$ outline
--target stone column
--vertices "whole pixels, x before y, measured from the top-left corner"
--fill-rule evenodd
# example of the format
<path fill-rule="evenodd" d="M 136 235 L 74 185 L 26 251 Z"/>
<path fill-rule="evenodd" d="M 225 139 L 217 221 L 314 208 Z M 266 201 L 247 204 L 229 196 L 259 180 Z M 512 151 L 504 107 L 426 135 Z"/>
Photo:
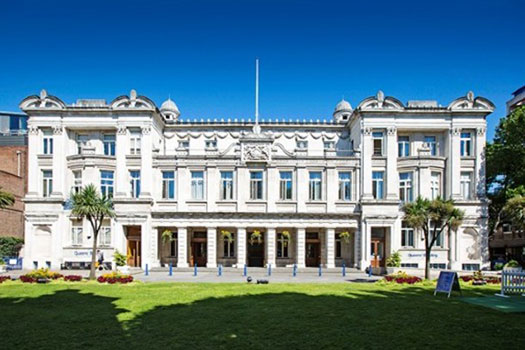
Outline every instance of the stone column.
<path fill-rule="evenodd" d="M 355 229 L 353 234 L 354 236 L 354 267 L 356 268 L 359 266 L 360 262 L 360 257 L 362 254 L 362 252 L 360 250 L 360 239 L 361 231 L 357 229 Z"/>
<path fill-rule="evenodd" d="M 397 142 L 396 137 L 397 133 L 395 127 L 389 127 L 387 130 L 387 153 L 386 186 L 386 199 L 395 200 L 399 199 L 399 176 L 397 170 Z"/>
<path fill-rule="evenodd" d="M 272 268 L 276 266 L 276 229 L 274 228 L 267 228 L 266 231 L 266 244 L 267 260 L 267 264 L 271 264 Z"/>
<path fill-rule="evenodd" d="M 152 196 L 152 147 L 151 126 L 147 125 L 142 127 L 141 146 L 141 189 L 140 198 L 148 198 Z"/>
<path fill-rule="evenodd" d="M 327 228 L 326 231 L 326 245 L 327 255 L 326 268 L 335 268 L 335 229 L 333 228 Z"/>
<path fill-rule="evenodd" d="M 127 128 L 123 125 L 119 125 L 116 137 L 116 167 L 115 182 L 115 197 L 125 197 L 129 196 L 129 184 L 127 172 L 126 161 L 126 156 L 128 149 L 128 137 Z"/>
<path fill-rule="evenodd" d="M 372 162 L 373 148 L 372 133 L 371 128 L 367 127 L 362 127 L 361 131 L 362 141 L 361 163 L 362 165 L 361 177 L 362 191 L 362 199 L 366 200 L 373 199 L 372 190 Z"/>
<path fill-rule="evenodd" d="M 304 268 L 305 266 L 305 259 L 306 247 L 305 249 L 306 241 L 306 235 L 305 228 L 298 228 L 297 231 L 297 255 L 296 259 L 297 267 L 300 268 Z"/>
<path fill-rule="evenodd" d="M 246 263 L 246 228 L 242 227 L 243 228 L 237 228 L 237 241 L 236 239 L 237 245 L 237 268 L 243 268 Z"/>
<path fill-rule="evenodd" d="M 302 212 L 306 211 L 306 203 L 309 199 L 308 178 L 308 173 L 304 166 L 298 166 L 297 169 L 297 176 L 296 174 L 297 180 L 294 184 L 297 201 L 297 212 Z"/>
<path fill-rule="evenodd" d="M 39 181 L 40 175 L 38 169 L 38 155 L 39 151 L 40 141 L 39 128 L 30 124 L 28 132 L 28 177 L 28 188 L 27 197 L 38 197 L 39 193 Z M 30 268 L 32 268 L 32 262 L 30 262 Z M 26 263 L 24 258 L 24 269 Z M 26 240 L 27 243 L 27 237 Z"/>
<path fill-rule="evenodd" d="M 147 263 L 149 268 L 153 267 L 152 266 L 152 262 L 151 255 L 152 257 L 151 244 L 151 229 L 149 220 L 147 220 L 141 224 L 141 269 L 145 269 Z"/>
<path fill-rule="evenodd" d="M 217 249 L 217 229 L 214 227 L 208 227 L 207 230 L 207 262 L 206 267 L 210 268 L 214 268 L 217 267 L 217 261 L 216 257 Z"/>
<path fill-rule="evenodd" d="M 335 212 L 335 204 L 339 197 L 338 194 L 338 174 L 334 167 L 330 166 L 328 168 L 327 166 L 325 186 L 326 190 L 323 189 L 323 191 L 326 191 L 327 208 L 327 212 Z"/>
<path fill-rule="evenodd" d="M 64 161 L 66 157 L 65 150 L 64 137 L 64 133 L 62 125 L 57 125 L 53 127 L 53 164 L 52 168 L 53 176 L 53 190 L 51 195 L 54 197 L 64 197 L 65 179 L 64 173 L 65 173 Z"/>
<path fill-rule="evenodd" d="M 484 127 L 479 127 L 476 131 L 475 153 L 476 157 L 475 164 L 475 172 L 473 181 L 474 181 L 476 187 L 474 192 L 478 199 L 484 199 L 486 196 L 485 184 L 486 180 L 485 173 L 485 157 L 484 157 L 486 141 L 486 131 Z"/>
<path fill-rule="evenodd" d="M 460 186 L 461 166 L 460 143 L 460 137 L 461 129 L 454 127 L 451 131 L 450 137 L 451 141 L 450 142 L 451 146 L 449 152 L 448 163 L 447 165 L 449 169 L 449 178 L 445 179 L 445 183 L 448 183 L 450 187 L 450 195 L 452 199 L 461 199 Z"/>
<path fill-rule="evenodd" d="M 361 257 L 359 267 L 361 270 L 365 270 L 370 264 L 370 253 L 371 231 L 371 227 L 366 221 L 362 223 L 361 230 L 361 238 L 360 243 Z"/>
<path fill-rule="evenodd" d="M 449 233 L 448 237 L 449 237 L 448 243 L 449 253 L 448 251 L 449 268 L 451 269 L 455 269 L 456 265 L 456 235 L 454 231 L 453 231 Z"/>
<path fill-rule="evenodd" d="M 270 212 L 276 212 L 276 203 L 279 199 L 280 192 L 279 191 L 280 186 L 279 177 L 279 172 L 277 168 L 272 166 L 267 166 L 267 204 L 268 202 L 267 211 Z M 271 264 L 274 266 L 274 263 Z"/>
<path fill-rule="evenodd" d="M 189 266 L 188 262 L 187 253 L 187 227 L 177 227 L 177 242 L 178 248 L 177 246 L 178 251 L 177 262 L 177 267 L 187 267 Z"/>

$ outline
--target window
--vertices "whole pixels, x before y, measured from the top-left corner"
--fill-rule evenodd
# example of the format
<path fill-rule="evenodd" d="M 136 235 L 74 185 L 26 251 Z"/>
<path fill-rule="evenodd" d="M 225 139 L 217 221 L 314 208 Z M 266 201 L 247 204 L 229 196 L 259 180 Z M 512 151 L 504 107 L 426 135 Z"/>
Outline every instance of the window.
<path fill-rule="evenodd" d="M 383 132 L 374 132 L 372 133 L 373 145 L 373 155 L 376 156 L 382 156 L 383 154 Z"/>
<path fill-rule="evenodd" d="M 130 184 L 131 182 L 131 197 L 134 198 L 138 198 L 140 194 L 141 189 L 140 188 L 140 171 L 139 171 L 134 170 L 129 172 L 131 179 Z"/>
<path fill-rule="evenodd" d="M 471 156 L 472 154 L 472 142 L 471 133 L 469 132 L 462 132 L 460 138 L 460 150 L 461 156 Z"/>
<path fill-rule="evenodd" d="M 424 142 L 427 147 L 428 147 L 430 151 L 430 155 L 435 156 L 437 156 L 437 147 L 436 136 L 425 136 L 424 138 Z"/>
<path fill-rule="evenodd" d="M 297 140 L 296 143 L 296 147 L 297 149 L 306 150 L 308 147 L 308 141 L 304 140 Z"/>
<path fill-rule="evenodd" d="M 253 200 L 258 200 L 263 199 L 263 172 L 261 171 L 254 171 L 250 172 L 250 199 Z"/>
<path fill-rule="evenodd" d="M 309 198 L 311 201 L 320 200 L 322 199 L 322 173 L 320 172 L 310 172 L 309 175 Z"/>
<path fill-rule="evenodd" d="M 401 246 L 404 247 L 415 247 L 414 244 L 414 232 L 413 228 L 408 226 L 408 224 L 404 221 L 402 222 L 401 233 Z"/>
<path fill-rule="evenodd" d="M 431 198 L 432 200 L 437 198 L 441 196 L 441 174 L 438 172 L 432 172 L 431 175 Z"/>
<path fill-rule="evenodd" d="M 324 141 L 323 143 L 325 151 L 326 150 L 334 150 L 335 148 L 335 142 L 333 141 Z"/>
<path fill-rule="evenodd" d="M 384 172 L 382 171 L 373 171 L 372 176 L 372 192 L 374 199 L 383 199 L 384 197 Z"/>
<path fill-rule="evenodd" d="M 108 226 L 104 226 L 100 228 L 100 229 L 98 237 L 98 245 L 103 246 L 110 246 L 111 244 L 111 228 Z"/>
<path fill-rule="evenodd" d="M 175 197 L 175 172 L 173 171 L 163 171 L 162 174 L 163 179 L 162 186 L 162 198 L 165 199 L 174 199 Z"/>
<path fill-rule="evenodd" d="M 480 264 L 472 263 L 468 263 L 466 264 L 462 264 L 462 270 L 471 271 L 479 271 L 480 269 Z"/>
<path fill-rule="evenodd" d="M 171 237 L 173 237 L 170 241 L 170 257 L 177 257 L 177 239 L 175 234 Z"/>
<path fill-rule="evenodd" d="M 43 133 L 43 154 L 48 155 L 54 154 L 53 153 L 53 138 L 51 130 L 44 130 Z"/>
<path fill-rule="evenodd" d="M 139 131 L 131 131 L 130 134 L 130 154 L 133 155 L 139 155 L 141 152 L 141 132 Z"/>
<path fill-rule="evenodd" d="M 442 248 L 444 247 L 444 242 L 445 230 L 444 230 L 440 233 L 439 233 L 433 245 L 433 247 L 437 247 Z M 429 229 L 430 229 L 429 238 L 432 236 L 434 228 L 432 224 Z"/>
<path fill-rule="evenodd" d="M 401 267 L 404 268 L 418 268 L 418 263 L 401 263 Z"/>
<path fill-rule="evenodd" d="M 87 135 L 77 135 L 77 154 L 82 154 L 82 151 L 85 146 L 86 148 L 89 138 L 89 136 Z"/>
<path fill-rule="evenodd" d="M 221 199 L 224 200 L 233 200 L 234 196 L 234 192 L 233 173 L 232 171 L 221 171 Z"/>
<path fill-rule="evenodd" d="M 190 146 L 190 141 L 188 140 L 180 140 L 178 143 L 178 148 L 186 150 L 188 150 Z"/>
<path fill-rule="evenodd" d="M 43 179 L 43 197 L 49 197 L 51 194 L 53 190 L 53 181 L 52 176 L 53 178 L 53 172 L 50 170 L 44 170 L 42 171 Z"/>
<path fill-rule="evenodd" d="M 215 139 L 205 140 L 205 148 L 208 149 L 217 149 L 217 140 Z"/>
<path fill-rule="evenodd" d="M 72 226 L 71 231 L 71 245 L 74 246 L 81 246 L 83 243 L 83 230 L 82 226 Z"/>
<path fill-rule="evenodd" d="M 277 233 L 277 257 L 280 258 L 288 258 L 289 256 L 289 239 L 285 236 L 283 234 L 279 233 L 278 235 Z"/>
<path fill-rule="evenodd" d="M 340 234 L 336 234 L 335 237 L 335 258 L 342 258 L 342 240 L 340 236 Z"/>
<path fill-rule="evenodd" d="M 400 200 L 403 202 L 410 202 L 413 200 L 412 181 L 412 172 L 406 172 L 404 173 L 399 173 L 399 192 Z"/>
<path fill-rule="evenodd" d="M 292 172 L 290 171 L 281 171 L 280 174 L 280 200 L 292 200 L 293 187 Z"/>
<path fill-rule="evenodd" d="M 433 269 L 446 269 L 446 264 L 444 263 L 430 263 L 430 268 Z"/>
<path fill-rule="evenodd" d="M 82 172 L 80 171 L 73 171 L 73 183 L 72 192 L 75 193 L 75 194 L 80 192 L 82 188 Z"/>
<path fill-rule="evenodd" d="M 204 198 L 204 172 L 202 171 L 192 171 L 191 174 L 191 189 L 192 199 L 197 200 L 203 200 Z"/>
<path fill-rule="evenodd" d="M 104 154 L 104 155 L 111 156 L 115 156 L 115 145 L 116 147 L 115 139 L 115 135 L 111 134 L 106 134 L 103 136 Z"/>
<path fill-rule="evenodd" d="M 406 157 L 410 156 L 410 145 L 409 136 L 398 136 L 398 157 Z"/>
<path fill-rule="evenodd" d="M 235 247 L 234 234 L 232 233 L 231 239 L 228 239 L 228 237 L 223 237 L 223 241 L 224 257 L 227 258 L 231 258 L 235 257 Z"/>
<path fill-rule="evenodd" d="M 339 200 L 344 201 L 350 201 L 351 199 L 351 173 L 349 172 L 339 172 Z"/>
<path fill-rule="evenodd" d="M 471 181 L 471 172 L 461 172 L 460 181 L 460 185 L 461 197 L 466 200 L 470 200 L 472 196 Z"/>
<path fill-rule="evenodd" d="M 107 171 L 103 170 L 100 172 L 101 176 L 101 194 L 104 196 L 111 198 L 113 197 L 114 189 L 114 175 L 113 171 Z"/>

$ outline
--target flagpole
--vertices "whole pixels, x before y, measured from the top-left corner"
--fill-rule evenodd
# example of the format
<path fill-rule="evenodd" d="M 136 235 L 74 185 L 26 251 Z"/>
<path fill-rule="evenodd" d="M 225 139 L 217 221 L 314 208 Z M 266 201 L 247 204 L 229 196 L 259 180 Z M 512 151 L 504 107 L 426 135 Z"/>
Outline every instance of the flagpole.
<path fill-rule="evenodd" d="M 256 72 L 255 91 L 255 124 L 258 125 L 259 117 L 259 60 L 260 59 L 256 58 Z"/>

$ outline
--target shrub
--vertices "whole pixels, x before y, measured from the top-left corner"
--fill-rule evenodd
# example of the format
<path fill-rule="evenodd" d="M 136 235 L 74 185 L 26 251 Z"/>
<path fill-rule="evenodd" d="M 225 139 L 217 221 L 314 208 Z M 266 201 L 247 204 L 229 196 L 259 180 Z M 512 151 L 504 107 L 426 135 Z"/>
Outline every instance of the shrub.
<path fill-rule="evenodd" d="M 503 263 L 496 263 L 494 266 L 494 270 L 498 271 L 503 269 L 504 265 Z"/>
<path fill-rule="evenodd" d="M 9 280 L 12 278 L 9 276 L 0 276 L 0 284 L 7 280 Z"/>
<path fill-rule="evenodd" d="M 122 254 L 117 250 L 116 250 L 113 255 L 113 257 L 115 261 L 116 266 L 125 266 L 127 262 L 127 256 L 123 254 Z"/>
<path fill-rule="evenodd" d="M 413 284 L 417 283 L 422 282 L 422 279 L 416 276 L 412 276 L 407 274 L 401 271 L 397 273 L 385 276 L 384 279 L 385 281 L 400 284 Z"/>
<path fill-rule="evenodd" d="M 123 284 L 130 283 L 133 281 L 133 277 L 130 275 L 122 275 L 116 272 L 111 272 L 113 273 L 103 274 L 104 275 L 98 277 L 97 280 L 100 283 L 107 283 L 112 284 L 119 283 Z"/>
<path fill-rule="evenodd" d="M 5 265 L 6 265 L 5 261 L 1 258 L 0 259 L 0 266 Z"/>
<path fill-rule="evenodd" d="M 386 266 L 389 267 L 400 267 L 401 265 L 401 257 L 399 253 L 397 251 L 392 254 L 386 259 Z"/>
<path fill-rule="evenodd" d="M 18 256 L 18 254 L 22 246 L 24 241 L 22 239 L 15 237 L 0 237 L 0 257 L 14 256 Z"/>
<path fill-rule="evenodd" d="M 521 267 L 521 265 L 515 260 L 511 260 L 505 264 L 504 267 L 507 268 L 514 268 Z"/>
<path fill-rule="evenodd" d="M 81 281 L 82 280 L 82 276 L 78 275 L 67 275 L 63 277 L 64 281 L 77 282 Z"/>
<path fill-rule="evenodd" d="M 40 268 L 42 269 L 34 270 L 26 274 L 25 276 L 36 279 L 50 279 L 54 280 L 64 277 L 60 273 L 54 272 L 46 268 Z"/>

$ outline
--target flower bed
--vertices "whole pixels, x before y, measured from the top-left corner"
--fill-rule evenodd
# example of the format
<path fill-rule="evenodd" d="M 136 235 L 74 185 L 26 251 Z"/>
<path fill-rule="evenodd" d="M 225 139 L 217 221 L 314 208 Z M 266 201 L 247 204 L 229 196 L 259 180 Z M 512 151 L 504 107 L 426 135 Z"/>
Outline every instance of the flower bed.
<path fill-rule="evenodd" d="M 113 284 L 118 283 L 123 284 L 130 283 L 133 281 L 133 277 L 130 275 L 126 275 L 120 274 L 116 272 L 112 272 L 112 273 L 105 274 L 97 278 L 98 283 L 106 283 Z"/>
<path fill-rule="evenodd" d="M 467 275 L 465 276 L 461 276 L 460 278 L 463 282 L 467 283 L 472 282 L 470 283 L 474 285 L 493 284 L 500 284 L 501 282 L 501 278 L 497 277 L 490 277 L 471 275 Z"/>
<path fill-rule="evenodd" d="M 78 275 L 67 275 L 63 277 L 64 281 L 77 282 L 81 281 L 82 280 L 82 276 Z"/>
<path fill-rule="evenodd" d="M 12 278 L 9 276 L 0 276 L 0 284 L 7 280 L 9 280 Z"/>
<path fill-rule="evenodd" d="M 24 275 L 20 276 L 20 280 L 24 283 L 34 283 L 45 280 L 46 281 L 59 279 L 63 277 L 60 273 L 54 272 L 46 268 L 40 268 L 42 269 L 34 270 Z"/>
<path fill-rule="evenodd" d="M 29 276 L 27 275 L 21 275 L 19 279 L 24 283 L 36 283 L 37 281 L 37 279 Z"/>
<path fill-rule="evenodd" d="M 413 284 L 417 283 L 422 282 L 422 279 L 416 276 L 412 276 L 407 274 L 401 271 L 395 274 L 385 276 L 384 279 L 386 282 L 390 282 L 400 284 Z"/>

